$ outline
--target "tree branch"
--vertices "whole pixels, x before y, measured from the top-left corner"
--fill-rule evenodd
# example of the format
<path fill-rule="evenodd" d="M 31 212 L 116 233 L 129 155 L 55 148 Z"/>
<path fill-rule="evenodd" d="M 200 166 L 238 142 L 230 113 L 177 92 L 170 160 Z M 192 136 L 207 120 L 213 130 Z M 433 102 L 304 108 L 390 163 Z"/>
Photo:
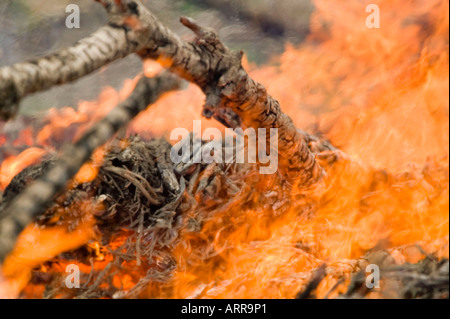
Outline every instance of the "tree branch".
<path fill-rule="evenodd" d="M 18 105 L 21 99 L 30 94 L 46 90 L 54 86 L 72 82 L 95 71 L 109 63 L 135 52 L 151 44 L 152 17 L 147 15 L 145 7 L 140 7 L 140 19 L 137 18 L 135 5 L 130 4 L 120 7 L 109 1 L 99 1 L 108 11 L 109 21 L 108 25 L 101 28 L 90 36 L 81 40 L 73 46 L 40 58 L 6 67 L 0 68 L 0 119 L 7 120 L 15 116 L 18 110 Z"/>
<path fill-rule="evenodd" d="M 76 174 L 84 163 L 89 159 L 96 148 L 106 143 L 119 129 L 123 127 L 140 112 L 146 109 L 149 104 L 153 103 L 164 93 L 179 88 L 180 80 L 174 75 L 164 74 L 155 78 L 142 78 L 130 96 L 109 113 L 105 118 L 94 126 L 79 140 L 74 144 L 66 144 L 60 155 L 52 166 L 44 172 L 42 176 L 25 188 L 2 213 L 3 217 L 0 221 L 0 262 L 4 259 L 13 247 L 19 234 L 33 219 L 37 215 L 43 212 L 54 197 L 65 187 L 67 182 Z"/>
<path fill-rule="evenodd" d="M 0 102 L 0 116 L 9 117 L 16 111 L 15 103 L 27 94 L 48 88 L 54 85 L 73 81 L 116 59 L 136 51 L 144 58 L 152 58 L 182 77 L 196 84 L 202 89 L 206 96 L 203 114 L 208 118 L 213 117 L 228 127 L 259 128 L 277 128 L 279 135 L 279 169 L 288 181 L 298 188 L 303 188 L 317 181 L 322 176 L 322 170 L 315 159 L 315 154 L 308 149 L 307 136 L 296 129 L 290 117 L 283 113 L 278 102 L 269 95 L 264 87 L 249 77 L 241 63 L 243 51 L 235 52 L 227 48 L 219 39 L 214 31 L 200 26 L 188 18 L 181 18 L 181 22 L 196 34 L 198 39 L 193 43 L 185 42 L 162 24 L 140 1 L 124 0 L 97 0 L 107 8 L 109 16 L 109 25 L 100 30 L 91 37 L 81 41 L 73 47 L 34 61 L 0 69 Z"/>
<path fill-rule="evenodd" d="M 181 18 L 181 22 L 196 34 L 198 39 L 193 43 L 185 42 L 168 30 L 154 17 L 154 29 L 159 31 L 152 34 L 154 45 L 138 52 L 142 57 L 155 59 L 163 65 L 187 80 L 196 84 L 202 89 L 206 96 L 206 102 L 204 106 L 203 115 L 208 118 L 213 117 L 229 127 L 241 126 L 245 128 L 277 128 L 279 135 L 279 152 L 280 156 L 279 167 L 283 175 L 296 187 L 301 189 L 319 180 L 322 175 L 322 171 L 313 154 L 308 147 L 306 135 L 295 127 L 290 117 L 282 112 L 279 102 L 270 96 L 262 85 L 252 80 L 243 67 L 241 62 L 243 55 L 243 51 L 235 52 L 227 48 L 219 39 L 217 35 L 212 29 L 204 28 L 188 18 Z"/>

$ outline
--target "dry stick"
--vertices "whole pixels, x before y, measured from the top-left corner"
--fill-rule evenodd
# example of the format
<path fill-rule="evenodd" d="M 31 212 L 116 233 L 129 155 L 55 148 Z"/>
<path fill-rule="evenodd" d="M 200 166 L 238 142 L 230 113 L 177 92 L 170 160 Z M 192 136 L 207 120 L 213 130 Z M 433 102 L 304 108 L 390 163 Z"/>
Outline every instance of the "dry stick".
<path fill-rule="evenodd" d="M 175 76 L 167 73 L 154 78 L 141 78 L 136 87 L 129 97 L 115 108 L 102 120 L 94 126 L 79 140 L 74 144 L 65 145 L 61 154 L 55 162 L 54 166 L 45 172 L 42 177 L 32 183 L 0 214 L 4 217 L 0 221 L 0 262 L 11 251 L 19 234 L 32 220 L 35 216 L 44 211 L 56 194 L 65 188 L 67 181 L 71 179 L 91 156 L 95 149 L 104 144 L 122 127 L 123 127 L 140 112 L 146 109 L 149 104 L 153 103 L 164 93 L 179 88 L 180 80 Z"/>
<path fill-rule="evenodd" d="M 11 115 L 12 105 L 28 94 L 49 88 L 54 85 L 76 80 L 113 60 L 137 50 L 142 57 L 155 59 L 175 73 L 198 85 L 207 96 L 203 114 L 207 117 L 214 117 L 229 127 L 260 128 L 277 128 L 279 135 L 280 170 L 288 180 L 301 188 L 306 187 L 321 178 L 322 170 L 316 161 L 313 153 L 309 150 L 305 134 L 297 130 L 289 116 L 282 112 L 279 103 L 269 95 L 264 87 L 251 79 L 245 71 L 241 63 L 243 53 L 230 51 L 218 38 L 216 32 L 201 27 L 188 18 L 182 18 L 181 22 L 196 33 L 199 39 L 194 43 L 189 43 L 182 40 L 168 29 L 147 9 L 139 1 L 117 0 L 102 0 L 101 2 L 109 12 L 110 21 L 108 26 L 100 30 L 91 37 L 81 41 L 73 47 L 44 58 L 31 62 L 0 69 L 0 102 L 0 113 Z M 32 218 L 77 171 L 80 166 L 87 160 L 95 147 L 101 145 L 112 136 L 111 131 L 128 121 L 128 116 L 121 118 L 123 111 L 113 110 L 114 124 L 99 125 L 98 135 L 92 133 L 75 145 L 67 147 L 58 163 L 51 171 L 25 191 L 4 214 L 5 218 L 0 224 L 0 260 L 11 249 L 18 234 Z M 135 96 L 142 96 L 136 92 L 127 103 L 138 103 Z M 135 91 L 144 90 L 142 82 Z"/>
<path fill-rule="evenodd" d="M 148 181 L 141 176 L 123 168 L 111 166 L 112 167 L 105 167 L 104 169 L 109 172 L 117 175 L 126 179 L 132 183 L 135 187 L 139 189 L 146 198 L 148 202 L 154 205 L 159 205 L 162 203 L 158 200 L 158 196 L 154 192 L 151 196 L 148 190 L 153 190 L 148 182 Z M 141 182 L 138 180 L 140 178 Z"/>
<path fill-rule="evenodd" d="M 325 277 L 326 275 L 326 269 L 327 265 L 326 264 L 322 264 L 314 273 L 312 277 L 304 289 L 304 290 L 298 293 L 295 299 L 308 299 L 312 297 L 314 292 Z"/>
<path fill-rule="evenodd" d="M 29 94 L 51 88 L 52 86 L 71 82 L 84 76 L 90 73 L 109 62 L 125 56 L 133 51 L 133 47 L 127 45 L 126 32 L 122 29 L 106 26 L 99 30 L 90 37 L 82 40 L 72 47 L 55 53 L 45 57 L 22 63 L 18 63 L 12 66 L 0 68 L 0 117 L 6 120 L 14 116 L 18 110 L 18 102 L 24 97 Z"/>
<path fill-rule="evenodd" d="M 182 23 L 196 33 L 198 39 L 194 44 L 182 40 L 159 21 L 140 1 L 122 0 L 99 0 L 108 11 L 110 20 L 109 25 L 73 47 L 34 61 L 0 69 L 0 116 L 7 117 L 15 113 L 14 104 L 27 94 L 43 90 L 55 85 L 73 81 L 116 59 L 136 51 L 143 57 L 155 59 L 175 73 L 198 85 L 207 96 L 203 114 L 209 118 L 213 117 L 229 127 L 278 129 L 279 137 L 278 145 L 280 170 L 287 179 L 301 189 L 317 181 L 322 176 L 322 170 L 308 147 L 307 138 L 303 132 L 297 130 L 290 117 L 283 113 L 278 102 L 269 95 L 264 87 L 250 78 L 242 66 L 241 61 L 243 53 L 229 50 L 220 40 L 214 30 L 202 28 L 191 20 L 186 18 L 181 19 Z"/>
<path fill-rule="evenodd" d="M 151 23 L 151 19 L 142 20 L 138 28 L 131 28 L 126 25 L 124 20 L 133 12 L 133 4 L 125 8 L 119 8 L 111 4 L 103 3 L 107 8 L 109 16 L 109 24 L 101 28 L 90 36 L 77 42 L 74 46 L 60 50 L 47 56 L 35 59 L 28 62 L 19 63 L 9 66 L 0 68 L 0 119 L 8 120 L 17 114 L 19 101 L 26 96 L 33 93 L 46 90 L 54 86 L 72 82 L 97 70 L 107 64 L 137 51 L 152 44 L 149 32 L 153 30 L 145 25 L 143 21 Z"/>

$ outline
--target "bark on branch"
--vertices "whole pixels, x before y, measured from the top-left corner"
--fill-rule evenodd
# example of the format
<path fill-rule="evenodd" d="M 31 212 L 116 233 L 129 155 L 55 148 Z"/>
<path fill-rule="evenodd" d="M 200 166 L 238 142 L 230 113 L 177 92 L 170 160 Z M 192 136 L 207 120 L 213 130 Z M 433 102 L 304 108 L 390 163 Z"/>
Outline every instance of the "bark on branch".
<path fill-rule="evenodd" d="M 321 176 L 322 172 L 307 144 L 307 137 L 295 127 L 290 117 L 283 113 L 278 102 L 269 95 L 264 87 L 249 77 L 241 63 L 243 51 L 235 52 L 227 48 L 212 29 L 204 28 L 187 18 L 181 18 L 181 22 L 197 35 L 196 42 L 190 43 L 182 40 L 159 21 L 140 1 L 124 0 L 97 0 L 107 8 L 110 17 L 109 25 L 101 29 L 89 38 L 81 41 L 73 47 L 34 61 L 0 69 L 0 115 L 6 118 L 14 114 L 16 109 L 15 105 L 23 96 L 55 85 L 73 81 L 116 59 L 137 51 L 141 57 L 155 59 L 175 73 L 196 84 L 204 91 L 206 98 L 203 114 L 209 118 L 213 117 L 229 127 L 257 128 L 279 128 L 279 138 L 280 170 L 290 182 L 304 187 L 318 180 Z"/>
<path fill-rule="evenodd" d="M 103 4 L 108 11 L 109 21 L 108 25 L 101 28 L 90 36 L 81 40 L 73 46 L 40 58 L 6 67 L 0 68 L 0 119 L 7 120 L 15 116 L 18 110 L 18 106 L 21 99 L 30 94 L 46 90 L 54 86 L 69 83 L 79 79 L 95 71 L 109 63 L 126 56 L 150 45 L 151 39 L 150 34 L 153 30 L 152 16 L 148 16 L 145 11 L 141 8 L 141 18 L 138 25 L 133 18 L 136 7 L 131 4 L 124 7 L 115 5 L 110 1 L 97 1 Z"/>
<path fill-rule="evenodd" d="M 203 114 L 208 118 L 213 117 L 229 127 L 258 128 L 277 128 L 279 135 L 279 169 L 289 182 L 301 189 L 317 181 L 322 176 L 322 170 L 315 158 L 315 154 L 308 146 L 310 139 L 307 134 L 297 129 L 289 116 L 283 113 L 278 102 L 269 95 L 264 87 L 250 78 L 240 63 L 244 53 L 230 50 L 219 39 L 215 31 L 200 26 L 188 18 L 181 18 L 181 22 L 197 35 L 196 42 L 190 43 L 182 40 L 167 28 L 147 9 L 139 1 L 121 0 L 100 0 L 109 13 L 110 24 L 70 48 L 32 62 L 24 63 L 0 69 L 0 114 L 7 116 L 13 114 L 15 109 L 12 105 L 28 94 L 42 90 L 55 85 L 73 81 L 116 59 L 136 51 L 143 58 L 152 58 L 182 77 L 196 84 L 202 89 L 206 96 Z M 144 79 L 130 98 L 76 144 L 65 149 L 58 163 L 42 178 L 25 190 L 4 213 L 5 218 L 0 222 L 0 259 L 10 250 L 18 233 L 32 218 L 66 183 L 89 157 L 94 149 L 106 142 L 119 127 L 127 123 L 134 113 L 146 106 L 163 92 L 176 86 L 172 80 L 172 85 L 148 85 Z M 146 94 L 153 88 L 157 91 L 152 94 Z M 147 100 L 140 100 L 144 95 Z"/>
<path fill-rule="evenodd" d="M 263 86 L 252 79 L 244 69 L 241 62 L 243 55 L 242 51 L 236 52 L 231 50 L 224 45 L 213 30 L 208 28 L 203 28 L 189 18 L 181 18 L 181 22 L 195 33 L 197 38 L 193 44 L 184 41 L 163 26 L 155 17 L 154 20 L 153 45 L 138 52 L 142 57 L 155 59 L 171 70 L 187 80 L 196 84 L 202 89 L 206 96 L 203 115 L 208 118 L 214 117 L 228 127 L 259 128 L 277 128 L 279 135 L 279 169 L 288 181 L 302 188 L 316 182 L 322 175 L 322 170 L 315 159 L 315 156 L 308 147 L 306 135 L 295 127 L 290 117 L 282 111 L 278 101 L 271 97 Z"/>
<path fill-rule="evenodd" d="M 80 139 L 74 144 L 65 145 L 60 155 L 53 165 L 39 178 L 22 191 L 4 211 L 0 212 L 3 217 L 0 221 L 0 260 L 1 262 L 12 249 L 20 232 L 32 221 L 35 216 L 44 211 L 55 195 L 63 189 L 68 181 L 76 174 L 84 163 L 89 159 L 96 148 L 106 143 L 119 129 L 123 127 L 140 112 L 146 109 L 148 105 L 153 103 L 164 93 L 179 88 L 181 82 L 176 76 L 168 74 L 153 78 L 142 78 L 130 96 L 110 112 L 104 119 L 94 126 Z"/>

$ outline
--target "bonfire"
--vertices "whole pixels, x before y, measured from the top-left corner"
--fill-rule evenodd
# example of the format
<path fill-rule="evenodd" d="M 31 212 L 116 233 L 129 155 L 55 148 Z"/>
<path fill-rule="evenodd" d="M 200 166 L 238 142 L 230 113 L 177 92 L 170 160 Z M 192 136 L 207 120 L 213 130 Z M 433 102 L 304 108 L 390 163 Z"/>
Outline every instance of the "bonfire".
<path fill-rule="evenodd" d="M 0 128 L 15 121 L 23 98 L 59 85 L 71 83 L 133 53 L 142 59 L 143 71 L 134 79 L 126 81 L 120 93 L 107 88 L 96 102 L 81 102 L 77 108 L 52 109 L 40 121 L 17 123 L 18 131 L 0 131 L 0 193 L 0 298 L 256 298 L 449 298 L 449 40 L 449 4 L 446 0 L 397 1 L 381 0 L 376 2 L 382 10 L 379 29 L 365 24 L 367 1 L 351 0 L 340 6 L 329 0 L 315 0 L 308 37 L 299 45 L 288 44 L 284 53 L 267 66 L 253 64 L 242 51 L 231 50 L 212 28 L 184 16 L 179 21 L 194 34 L 189 41 L 172 32 L 148 7 L 136 0 L 98 0 L 109 16 L 108 24 L 72 46 L 33 60 L 0 68 Z"/>

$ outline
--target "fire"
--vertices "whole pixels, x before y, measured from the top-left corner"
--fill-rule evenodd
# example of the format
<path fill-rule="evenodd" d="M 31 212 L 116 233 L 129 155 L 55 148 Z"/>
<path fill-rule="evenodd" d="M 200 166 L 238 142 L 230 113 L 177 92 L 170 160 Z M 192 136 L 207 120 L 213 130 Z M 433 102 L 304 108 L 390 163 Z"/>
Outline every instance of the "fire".
<path fill-rule="evenodd" d="M 365 24 L 365 8 L 371 1 L 350 0 L 342 4 L 327 0 L 315 0 L 316 10 L 311 21 L 311 36 L 299 47 L 288 45 L 284 54 L 270 66 L 260 67 L 245 63 L 252 77 L 266 86 L 299 128 L 324 136 L 342 151 L 335 162 L 329 163 L 326 158 L 319 158 L 327 174 L 322 182 L 310 189 L 290 190 L 275 177 L 248 185 L 225 206 L 211 210 L 199 208 L 183 218 L 183 222 L 198 220 L 202 229 L 197 232 L 182 228 L 172 251 L 176 264 L 173 276 L 163 287 L 152 283 L 146 291 L 146 297 L 195 298 L 292 298 L 310 278 L 313 271 L 326 262 L 327 274 L 316 294 L 323 298 L 343 275 L 348 281 L 350 273 L 363 269 L 365 253 L 379 249 L 386 249 L 397 264 L 416 261 L 423 256 L 417 245 L 427 253 L 434 253 L 441 258 L 448 257 L 449 229 L 449 117 L 449 59 L 448 36 L 449 25 L 448 0 L 423 0 L 414 2 L 381 0 L 376 2 L 381 11 L 381 29 L 368 29 Z M 107 244 L 94 241 L 92 218 L 73 233 L 63 229 L 41 230 L 30 226 L 23 234 L 12 257 L 3 264 L 3 273 L 14 286 L 8 290 L 16 296 L 26 285 L 32 269 L 63 252 L 87 244 L 96 257 L 92 268 L 101 271 L 113 260 L 109 251 L 126 241 L 126 232 L 116 236 Z M 24 133 L 24 144 L 37 146 L 2 162 L 0 188 L 4 189 L 19 171 L 43 157 L 46 147 L 51 149 L 67 138 L 67 128 L 73 127 L 70 138 L 77 139 L 87 127 L 103 116 L 129 94 L 136 83 L 135 79 L 127 82 L 120 93 L 107 88 L 97 102 L 82 102 L 76 111 L 72 109 L 55 110 L 49 113 L 44 126 L 33 141 Z M 191 85 L 186 89 L 166 96 L 132 122 L 126 134 L 137 133 L 146 139 L 165 135 L 175 127 L 191 128 L 192 120 L 199 119 L 204 96 L 198 88 Z M 114 275 L 113 285 L 130 291 L 145 274 L 133 261 L 125 261 L 122 267 L 137 270 L 122 276 Z M 74 185 L 94 181 L 105 152 L 102 148 L 97 152 L 93 162 L 85 165 L 74 180 Z M 56 258 L 61 268 L 44 269 L 51 273 L 64 273 L 65 260 Z M 154 63 L 146 62 L 146 75 L 153 74 L 160 69 Z M 218 123 L 202 119 L 204 127 L 220 127 Z M 99 208 L 90 203 L 84 210 L 95 214 Z M 29 285 L 24 289 L 25 297 L 36 296 Z M 87 266 L 81 271 L 88 273 L 92 270 Z M 163 257 L 154 264 L 165 264 Z M 333 292 L 331 297 L 340 292 L 342 287 Z M 65 239 L 52 242 L 51 238 Z"/>
<path fill-rule="evenodd" d="M 0 167 L 0 190 L 4 190 L 9 184 L 13 178 L 25 168 L 31 165 L 39 162 L 46 153 L 46 151 L 40 148 L 33 147 L 27 149 L 21 153 L 17 157 L 13 156 L 9 157 L 3 161 Z"/>
<path fill-rule="evenodd" d="M 105 150 L 104 148 L 99 148 L 93 153 L 91 161 L 83 165 L 73 179 L 73 185 L 88 183 L 94 181 L 98 174 L 100 166 L 102 165 L 104 156 Z"/>
<path fill-rule="evenodd" d="M 323 132 L 339 148 L 370 166 L 395 169 L 409 162 L 424 164 L 429 156 L 438 156 L 448 154 L 448 87 L 449 83 L 448 62 L 448 1 L 416 1 L 413 5 L 403 1 L 377 1 L 381 11 L 381 29 L 368 29 L 365 25 L 364 9 L 371 1 L 346 1 L 345 5 L 337 4 L 330 1 L 316 1 L 316 12 L 312 18 L 312 33 L 307 44 L 298 48 L 288 47 L 286 52 L 281 58 L 281 72 L 272 68 L 264 68 L 256 71 L 252 76 L 264 83 L 294 120 L 298 127 Z"/>
<path fill-rule="evenodd" d="M 22 289 L 24 289 L 31 277 L 31 272 L 34 268 L 64 252 L 81 246 L 94 237 L 93 227 L 95 222 L 91 215 L 85 217 L 80 226 L 75 230 L 71 232 L 67 231 L 66 227 L 56 227 L 49 229 L 39 229 L 32 225 L 25 229 L 19 238 L 15 249 L 7 258 L 4 262 L 0 275 L 0 282 L 4 282 L 0 287 L 0 298 L 16 297 Z M 65 240 L 54 240 L 59 238 Z"/>
<path fill-rule="evenodd" d="M 448 257 L 448 155 L 449 149 L 448 92 L 448 1 L 418 1 L 412 6 L 402 1 L 377 1 L 381 11 L 381 29 L 367 29 L 364 23 L 364 10 L 369 1 L 347 1 L 343 5 L 330 1 L 314 1 L 317 8 L 311 23 L 312 33 L 308 41 L 297 48 L 289 46 L 278 62 L 280 67 L 253 68 L 251 76 L 265 85 L 299 127 L 322 133 L 349 156 L 328 168 L 324 185 L 306 193 L 309 199 L 292 198 L 289 210 L 281 216 L 275 216 L 266 210 L 243 209 L 239 200 L 231 210 L 208 213 L 200 235 L 184 234 L 176 252 L 178 267 L 173 286 L 176 290 L 175 297 L 234 298 L 292 298 L 314 270 L 325 262 L 329 267 L 327 276 L 319 288 L 318 296 L 323 298 L 341 275 L 362 268 L 356 260 L 375 247 L 391 251 L 399 264 L 408 261 L 417 262 L 418 255 L 423 256 L 413 245 L 418 244 L 427 252 L 435 252 L 441 257 Z M 309 204 L 318 206 L 307 209 Z"/>

